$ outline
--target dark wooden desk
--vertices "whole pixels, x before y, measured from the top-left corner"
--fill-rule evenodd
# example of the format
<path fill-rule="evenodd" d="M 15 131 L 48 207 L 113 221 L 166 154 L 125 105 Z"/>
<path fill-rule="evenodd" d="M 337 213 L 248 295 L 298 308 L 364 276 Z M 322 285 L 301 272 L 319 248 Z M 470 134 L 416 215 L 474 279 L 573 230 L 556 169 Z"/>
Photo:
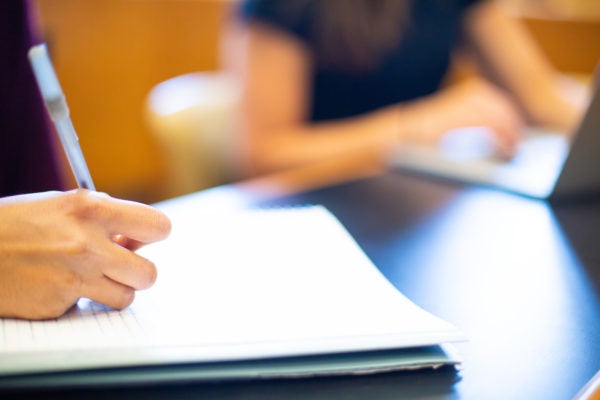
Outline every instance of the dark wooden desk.
<path fill-rule="evenodd" d="M 364 399 L 571 399 L 600 368 L 600 242 L 600 202 L 552 207 L 543 201 L 531 200 L 492 190 L 454 186 L 395 173 L 385 173 L 322 189 L 282 196 L 265 195 L 262 185 L 227 186 L 192 195 L 199 207 L 236 207 L 242 205 L 279 205 L 317 203 L 325 205 L 341 220 L 388 279 L 416 303 L 462 328 L 471 340 L 457 346 L 464 359 L 463 370 L 457 373 L 451 370 L 392 373 L 371 376 L 175 385 L 143 388 L 107 389 L 45 393 L 27 393 L 27 398 L 192 399 Z"/>

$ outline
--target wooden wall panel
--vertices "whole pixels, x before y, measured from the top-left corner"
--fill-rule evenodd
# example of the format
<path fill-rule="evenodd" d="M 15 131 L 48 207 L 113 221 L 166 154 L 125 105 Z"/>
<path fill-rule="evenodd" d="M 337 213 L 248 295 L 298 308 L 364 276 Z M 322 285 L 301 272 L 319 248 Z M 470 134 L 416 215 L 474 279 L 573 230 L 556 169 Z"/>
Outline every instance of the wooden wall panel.
<path fill-rule="evenodd" d="M 40 23 L 71 109 L 72 118 L 98 189 L 117 196 L 152 202 L 161 197 L 162 161 L 158 150 L 143 121 L 143 112 L 146 95 L 154 85 L 173 76 L 199 70 L 212 70 L 218 67 L 218 32 L 229 2 L 221 0 L 36 0 Z"/>
<path fill-rule="evenodd" d="M 600 19 L 549 19 L 528 16 L 523 18 L 525 24 L 538 42 L 552 63 L 560 70 L 568 73 L 589 74 L 593 72 L 596 65 L 600 60 Z"/>

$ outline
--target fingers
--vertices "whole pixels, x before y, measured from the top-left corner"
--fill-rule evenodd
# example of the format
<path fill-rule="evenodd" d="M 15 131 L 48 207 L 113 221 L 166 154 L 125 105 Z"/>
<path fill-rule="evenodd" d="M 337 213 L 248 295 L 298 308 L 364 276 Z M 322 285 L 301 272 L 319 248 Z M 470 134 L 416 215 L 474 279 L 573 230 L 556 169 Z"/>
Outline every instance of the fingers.
<path fill-rule="evenodd" d="M 91 285 L 84 287 L 84 293 L 82 296 L 115 309 L 123 309 L 131 305 L 135 297 L 135 290 L 130 287 L 114 281 L 107 277 L 103 277 Z"/>
<path fill-rule="evenodd" d="M 77 198 L 76 212 L 83 218 L 95 220 L 105 230 L 109 237 L 119 234 L 139 242 L 148 243 L 164 239 L 169 235 L 171 228 L 170 220 L 164 214 L 153 207 L 135 202 L 113 198 L 105 194 L 84 190 L 78 190 L 72 194 Z"/>
<path fill-rule="evenodd" d="M 157 269 L 153 263 L 107 238 L 100 237 L 95 240 L 92 254 L 89 254 L 73 266 L 80 278 L 80 283 L 78 291 L 78 297 L 85 297 L 115 309 L 124 309 L 133 302 L 136 290 L 147 289 L 155 283 L 157 276 Z"/>
<path fill-rule="evenodd" d="M 496 133 L 497 154 L 503 158 L 511 158 L 515 153 L 524 125 L 524 121 L 520 111 L 514 101 L 506 94 L 501 90 L 491 85 L 487 85 L 484 89 L 485 94 L 480 104 L 480 116 L 486 123 Z"/>
<path fill-rule="evenodd" d="M 90 279 L 83 282 L 81 290 L 82 296 L 116 309 L 124 309 L 134 301 L 135 291 L 148 288 L 156 281 L 157 273 L 155 265 L 150 261 L 122 247 L 116 243 L 110 242 L 103 253 L 111 255 L 97 261 L 104 263 L 97 268 L 101 273 Z"/>
<path fill-rule="evenodd" d="M 131 251 L 135 251 L 144 246 L 145 243 L 129 238 L 126 237 L 120 234 L 118 234 L 113 237 L 113 241 L 119 245 Z"/>
<path fill-rule="evenodd" d="M 515 152 L 520 139 L 520 134 L 524 125 L 521 113 L 513 99 L 500 88 L 481 78 L 471 78 L 443 91 L 438 99 L 438 104 L 443 104 L 438 115 L 440 115 L 438 132 L 441 134 L 457 127 L 475 127 L 482 126 L 490 128 L 494 134 L 495 153 L 502 158 L 511 158 Z"/>
<path fill-rule="evenodd" d="M 498 152 L 500 157 L 511 159 L 515 155 L 524 127 L 524 123 L 518 114 L 509 110 L 509 111 L 499 116 L 499 117 L 504 119 L 497 126 L 497 134 Z"/>
<path fill-rule="evenodd" d="M 116 243 L 107 240 L 98 249 L 98 254 L 95 259 L 90 259 L 90 274 L 83 281 L 81 287 L 81 296 L 85 297 L 113 308 L 120 309 L 126 308 L 134 301 L 135 291 L 149 288 L 156 281 L 157 273 L 155 265 L 150 261 L 122 247 Z"/>
<path fill-rule="evenodd" d="M 90 222 L 93 228 L 88 239 L 91 244 L 87 248 L 90 252 L 82 264 L 86 265 L 87 276 L 82 285 L 82 296 L 115 308 L 124 308 L 133 301 L 135 290 L 146 289 L 153 285 L 157 277 L 157 271 L 154 263 L 132 252 L 144 244 L 163 239 L 169 234 L 171 227 L 169 219 L 161 212 L 149 206 L 134 202 L 112 198 L 105 194 L 83 190 L 78 190 L 72 193 L 76 205 L 73 212 L 82 220 Z M 81 264 L 75 268 L 82 268 Z"/>
<path fill-rule="evenodd" d="M 102 258 L 100 267 L 103 274 L 107 277 L 114 281 L 138 290 L 146 289 L 153 285 L 157 277 L 157 271 L 154 263 L 121 246 L 116 243 L 109 242 L 105 244 L 106 250 L 102 251 L 103 255 L 110 254 L 110 258 Z"/>
<path fill-rule="evenodd" d="M 496 137 L 496 153 L 500 158 L 509 159 L 513 157 L 516 152 L 517 147 L 520 140 L 521 133 L 523 129 L 523 124 L 518 118 L 509 112 L 500 113 L 495 116 L 496 121 L 491 125 Z"/>

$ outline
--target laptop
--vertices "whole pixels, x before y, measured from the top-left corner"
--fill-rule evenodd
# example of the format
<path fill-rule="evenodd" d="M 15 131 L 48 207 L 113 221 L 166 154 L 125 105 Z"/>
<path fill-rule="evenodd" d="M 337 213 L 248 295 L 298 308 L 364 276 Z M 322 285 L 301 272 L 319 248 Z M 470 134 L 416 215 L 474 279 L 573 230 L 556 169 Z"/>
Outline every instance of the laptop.
<path fill-rule="evenodd" d="M 392 168 L 455 181 L 489 186 L 534 198 L 554 200 L 585 197 L 600 195 L 600 85 L 596 85 L 588 108 L 573 135 L 569 135 L 532 128 L 527 129 L 514 157 L 507 161 L 502 161 L 492 155 L 493 151 L 492 132 L 486 127 L 459 128 L 445 134 L 437 147 L 431 147 L 404 145 L 393 151 L 388 163 Z"/>

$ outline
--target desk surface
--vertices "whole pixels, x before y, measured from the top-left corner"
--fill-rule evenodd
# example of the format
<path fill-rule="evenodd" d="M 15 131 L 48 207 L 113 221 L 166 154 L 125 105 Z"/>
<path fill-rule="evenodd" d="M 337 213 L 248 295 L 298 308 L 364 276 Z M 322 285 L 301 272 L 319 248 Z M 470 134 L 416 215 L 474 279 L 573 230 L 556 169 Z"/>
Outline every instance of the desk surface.
<path fill-rule="evenodd" d="M 545 202 L 523 198 L 490 189 L 465 187 L 424 180 L 398 173 L 384 173 L 330 187 L 280 196 L 265 194 L 264 185 L 226 186 L 191 195 L 200 207 L 237 207 L 241 205 L 279 205 L 317 203 L 327 206 L 343 223 L 389 280 L 417 304 L 460 327 L 471 340 L 457 346 L 464 360 L 462 372 L 449 370 L 390 373 L 369 376 L 199 384 L 185 384 L 147 388 L 109 389 L 28 394 L 28 398 L 130 398 L 305 399 L 419 398 L 436 399 L 571 399 L 600 368 L 600 247 L 597 243 L 597 233 L 600 227 L 600 202 L 552 206 Z"/>

